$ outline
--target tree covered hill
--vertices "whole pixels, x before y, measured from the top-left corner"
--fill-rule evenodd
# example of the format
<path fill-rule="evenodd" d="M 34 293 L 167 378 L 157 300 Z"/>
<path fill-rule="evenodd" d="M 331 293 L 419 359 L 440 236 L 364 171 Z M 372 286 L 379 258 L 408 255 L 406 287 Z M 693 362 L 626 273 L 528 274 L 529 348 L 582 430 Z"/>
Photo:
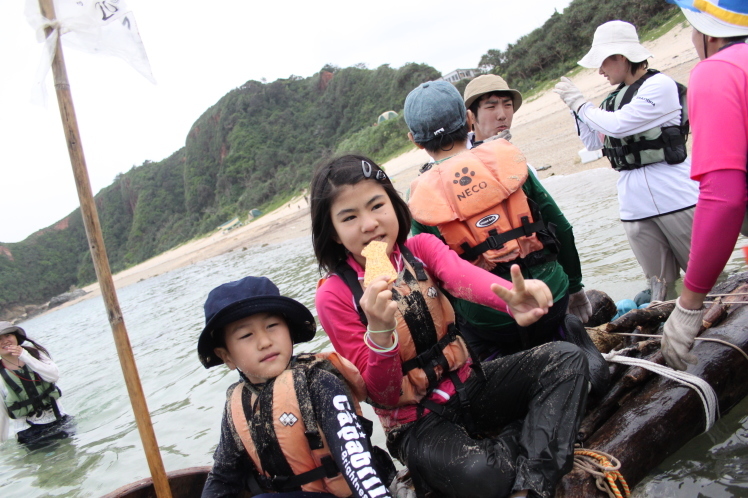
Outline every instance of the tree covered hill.
<path fill-rule="evenodd" d="M 386 65 L 371 70 L 359 65 L 342 69 L 328 65 L 312 77 L 293 76 L 270 83 L 251 81 L 229 92 L 196 121 L 186 138 L 186 146 L 159 162 L 148 161 L 122 174 L 95 196 L 112 270 L 120 271 L 211 230 L 235 216 L 245 217 L 249 210 L 292 195 L 308 184 L 313 166 L 332 154 L 350 151 L 362 152 L 379 161 L 407 145 L 407 130 L 401 116 L 372 127 L 379 114 L 390 109 L 400 113 L 407 93 L 420 83 L 438 78 L 440 74 L 429 65 L 410 63 L 396 70 Z M 596 26 L 611 19 L 623 19 L 638 26 L 640 33 L 662 24 L 678 10 L 662 0 L 622 0 L 618 2 L 575 0 L 561 13 L 555 12 L 544 25 L 501 50 L 489 49 L 478 64 L 483 70 L 501 75 L 514 87 L 526 93 L 572 69 L 588 49 Z M 74 211 L 53 226 L 40 230 L 20 243 L 0 244 L 0 319 L 13 305 L 41 303 L 75 285 L 80 286 L 96 280 L 79 209 Z M 465 29 L 476 28 L 475 20 L 465 24 Z M 456 85 L 461 92 L 467 82 L 463 80 Z"/>
<path fill-rule="evenodd" d="M 246 217 L 249 209 L 261 206 L 280 196 L 290 196 L 308 184 L 314 164 L 337 152 L 364 148 L 376 158 L 393 140 L 371 140 L 371 129 L 379 114 L 388 110 L 401 111 L 407 93 L 420 83 L 438 78 L 440 73 L 428 65 L 411 63 L 397 69 L 384 65 L 372 70 L 360 66 L 341 69 L 329 65 L 313 76 L 305 78 L 293 76 L 266 84 L 252 80 L 231 91 L 205 112 L 194 124 L 186 138 L 186 146 L 162 161 L 148 161 L 120 175 L 95 197 L 112 271 L 119 271 L 167 250 L 198 235 L 207 233 L 234 216 Z M 19 243 L 0 244 L 0 315 L 13 305 L 43 302 L 75 285 L 83 285 L 96 280 L 80 213 L 77 209 L 55 225 L 39 231 Z M 400 131 L 395 142 L 403 144 L 406 140 L 401 118 L 393 121 Z M 393 129 L 392 123 L 374 128 L 381 135 Z"/>

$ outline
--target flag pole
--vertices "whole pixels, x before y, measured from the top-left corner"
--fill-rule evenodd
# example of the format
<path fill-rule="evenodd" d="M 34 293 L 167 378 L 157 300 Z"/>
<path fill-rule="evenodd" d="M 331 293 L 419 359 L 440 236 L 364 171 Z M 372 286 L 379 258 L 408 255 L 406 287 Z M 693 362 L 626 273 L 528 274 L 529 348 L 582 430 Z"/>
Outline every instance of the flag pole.
<path fill-rule="evenodd" d="M 58 38 L 52 64 L 55 88 L 70 158 L 80 203 L 82 216 L 93 261 L 106 309 L 137 425 L 143 445 L 156 493 L 159 498 L 172 498 L 171 492 L 149 413 L 121 310 L 118 301 L 105 247 L 100 223 L 87 170 L 60 40 Z M 53 0 L 38 0 L 42 15 L 52 23 L 56 20 Z M 49 36 L 54 28 L 47 26 L 44 33 Z"/>

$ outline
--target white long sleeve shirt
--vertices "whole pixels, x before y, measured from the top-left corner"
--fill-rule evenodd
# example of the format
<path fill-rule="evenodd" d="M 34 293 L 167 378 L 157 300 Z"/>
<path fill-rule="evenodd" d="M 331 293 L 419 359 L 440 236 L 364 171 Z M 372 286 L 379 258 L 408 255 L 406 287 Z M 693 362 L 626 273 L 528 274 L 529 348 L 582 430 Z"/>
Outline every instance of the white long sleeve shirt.
<path fill-rule="evenodd" d="M 0 443 L 5 441 L 19 432 L 29 427 L 28 421 L 35 424 L 44 424 L 54 422 L 56 418 L 54 411 L 51 409 L 44 411 L 40 416 L 23 417 L 16 419 L 11 419 L 8 414 L 5 402 L 9 392 L 8 388 L 0 376 L 0 395 L 3 401 L 0 405 Z M 28 367 L 39 375 L 43 380 L 53 383 L 57 382 L 59 378 L 59 370 L 55 363 L 48 357 L 40 352 L 41 359 L 37 360 L 25 349 L 17 359 L 24 362 Z M 65 414 L 59 399 L 55 400 L 58 409 L 61 415 Z"/>
<path fill-rule="evenodd" d="M 578 110 L 580 137 L 588 150 L 598 150 L 604 146 L 604 137 L 622 138 L 646 131 L 655 127 L 679 125 L 681 108 L 675 81 L 663 74 L 656 74 L 645 81 L 630 103 L 613 112 L 602 110 L 588 102 Z M 619 214 L 622 221 L 637 221 L 678 211 L 695 205 L 698 195 L 698 183 L 690 179 L 690 158 L 680 164 L 670 165 L 663 161 L 632 170 L 621 171 L 618 183 Z"/>

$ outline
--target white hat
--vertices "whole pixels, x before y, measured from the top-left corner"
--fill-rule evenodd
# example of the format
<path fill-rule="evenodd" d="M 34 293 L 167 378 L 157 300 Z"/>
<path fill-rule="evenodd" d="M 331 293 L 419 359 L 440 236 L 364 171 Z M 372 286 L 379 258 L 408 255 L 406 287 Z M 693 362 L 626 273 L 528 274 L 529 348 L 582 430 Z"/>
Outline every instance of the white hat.
<path fill-rule="evenodd" d="M 619 54 L 624 56 L 631 62 L 642 62 L 653 55 L 641 45 L 635 28 L 632 24 L 619 20 L 615 20 L 600 25 L 595 32 L 591 49 L 577 64 L 587 68 L 599 68 L 607 57 Z"/>
<path fill-rule="evenodd" d="M 715 17 L 707 13 L 694 11 L 683 7 L 680 8 L 691 25 L 700 32 L 706 35 L 721 38 L 728 38 L 733 37 L 748 36 L 748 26 L 741 26 L 729 23 Z"/>

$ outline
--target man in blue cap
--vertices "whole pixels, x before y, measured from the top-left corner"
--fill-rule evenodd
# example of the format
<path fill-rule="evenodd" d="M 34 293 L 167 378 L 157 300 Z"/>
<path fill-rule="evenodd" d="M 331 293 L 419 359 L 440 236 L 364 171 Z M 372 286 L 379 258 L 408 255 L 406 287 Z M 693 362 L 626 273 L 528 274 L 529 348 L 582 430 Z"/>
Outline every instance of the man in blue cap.
<path fill-rule="evenodd" d="M 512 354 L 553 340 L 564 339 L 579 345 L 589 357 L 593 394 L 602 394 L 608 381 L 607 365 L 582 326 L 592 312 L 582 286 L 581 267 L 571 226 L 550 195 L 529 170 L 521 151 L 505 140 L 497 139 L 468 150 L 466 109 L 459 92 L 447 81 L 423 83 L 406 96 L 404 118 L 410 130 L 409 137 L 418 148 L 425 149 L 434 160 L 429 169 L 412 183 L 409 204 L 413 217 L 412 234 L 427 232 L 439 236 L 462 257 L 506 279 L 511 264 L 519 264 L 525 277 L 543 280 L 554 295 L 554 304 L 547 314 L 530 327 L 521 327 L 507 314 L 463 300 L 453 299 L 460 330 L 471 348 L 483 359 Z M 468 187 L 451 197 L 435 198 L 432 190 L 418 187 L 432 181 L 435 176 L 450 177 L 455 176 L 455 184 Z M 485 180 L 487 186 L 498 180 L 502 187 L 482 188 L 484 181 L 472 166 L 473 155 L 489 167 L 491 174 Z M 441 214 L 436 212 L 436 205 L 451 205 L 455 210 Z M 570 294 L 575 296 L 575 302 L 570 306 Z M 469 196 L 469 213 L 464 209 Z"/>

